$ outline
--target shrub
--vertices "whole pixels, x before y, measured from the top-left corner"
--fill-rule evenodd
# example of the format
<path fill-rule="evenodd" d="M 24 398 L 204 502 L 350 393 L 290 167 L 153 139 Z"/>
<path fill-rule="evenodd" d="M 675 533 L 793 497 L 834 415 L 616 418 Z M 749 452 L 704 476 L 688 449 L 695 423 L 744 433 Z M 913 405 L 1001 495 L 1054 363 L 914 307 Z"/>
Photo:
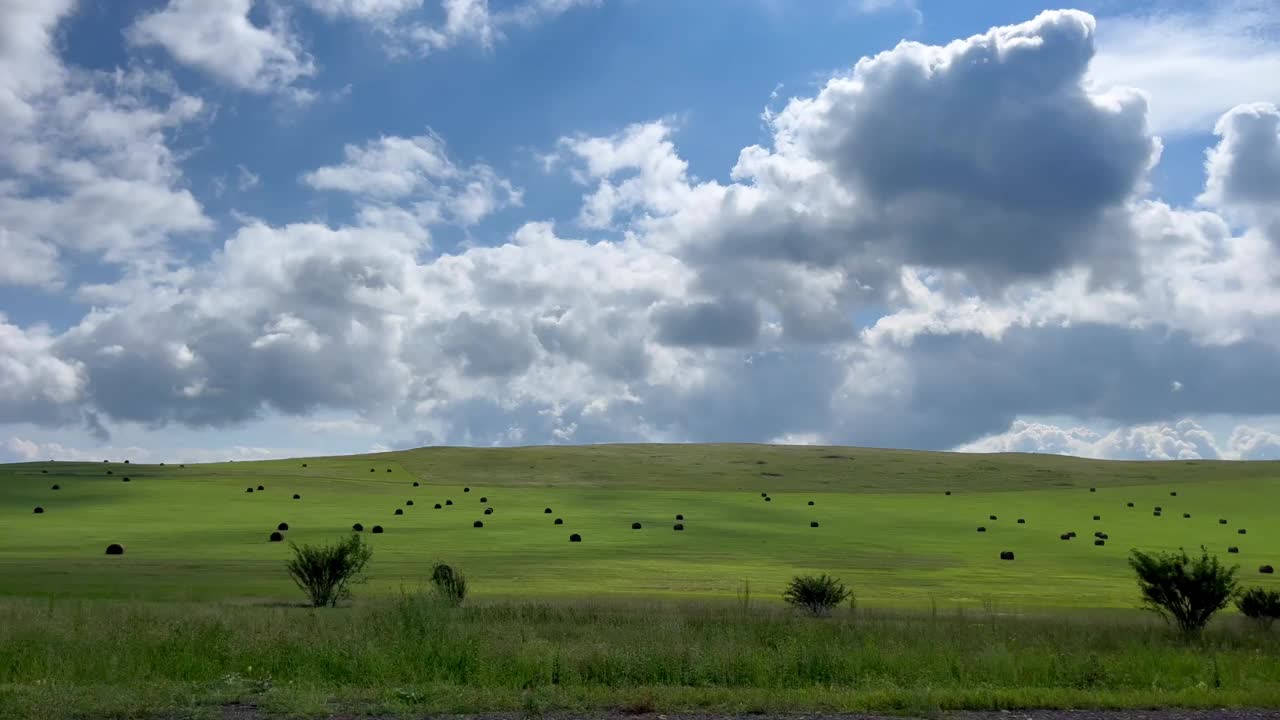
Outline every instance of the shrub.
<path fill-rule="evenodd" d="M 289 530 L 289 526 L 287 522 L 282 522 L 277 525 L 277 530 L 281 531 L 285 531 Z"/>
<path fill-rule="evenodd" d="M 1260 566 L 1259 571 L 1262 574 L 1273 574 L 1274 570 L 1273 566 L 1268 564 Z"/>
<path fill-rule="evenodd" d="M 435 591 L 444 601 L 454 606 L 462 605 L 467 593 L 467 583 L 465 577 L 446 564 L 437 563 L 432 567 L 431 582 Z"/>
<path fill-rule="evenodd" d="M 494 510 L 492 507 L 487 507 L 489 508 L 485 508 L 484 513 L 485 515 L 489 515 L 493 514 Z"/>
<path fill-rule="evenodd" d="M 1227 550 L 1228 553 L 1234 554 L 1238 554 L 1239 550 L 1238 546 L 1229 546 Z"/>
<path fill-rule="evenodd" d="M 636 530 L 642 529 L 642 527 L 641 523 L 637 522 L 633 522 L 631 526 L 631 529 Z"/>
<path fill-rule="evenodd" d="M 1000 554 L 1000 560 L 1014 560 L 1015 556 L 1013 551 L 1002 551 Z"/>
<path fill-rule="evenodd" d="M 269 539 L 270 542 L 280 542 L 284 540 L 284 536 L 280 531 L 275 531 L 270 534 Z"/>
<path fill-rule="evenodd" d="M 124 464 L 130 464 L 130 460 L 126 459 L 125 461 L 124 459 Z"/>
<path fill-rule="evenodd" d="M 106 555 L 124 555 L 124 549 L 122 545 L 115 543 L 111 543 L 113 544 L 108 545 L 105 552 Z"/>
<path fill-rule="evenodd" d="M 1226 567 L 1202 548 L 1201 556 L 1190 558 L 1184 549 L 1174 553 L 1165 552 L 1147 553 L 1137 550 L 1131 552 L 1129 563 L 1135 572 L 1144 607 L 1158 614 L 1168 622 L 1175 624 L 1185 637 L 1198 635 L 1214 614 L 1226 606 L 1237 591 L 1238 583 L 1235 576 L 1239 566 Z"/>
<path fill-rule="evenodd" d="M 1240 594 L 1235 603 L 1236 607 L 1242 614 L 1255 622 L 1264 631 L 1268 630 L 1276 619 L 1280 617 L 1280 591 L 1254 587 Z"/>
<path fill-rule="evenodd" d="M 286 563 L 287 571 L 298 587 L 306 593 L 314 607 L 336 607 L 338 602 L 350 596 L 350 585 L 361 581 L 362 572 L 372 556 L 372 548 L 364 544 L 361 535 L 353 534 L 348 538 L 332 545 L 316 546 L 308 545 L 298 546 L 290 543 L 295 556 Z M 376 525 L 373 532 L 378 532 L 380 528 Z"/>
<path fill-rule="evenodd" d="M 381 525 L 374 525 L 371 529 L 372 534 L 381 534 L 385 531 Z"/>
<path fill-rule="evenodd" d="M 811 521 L 810 523 L 810 527 L 813 528 L 818 528 L 819 526 L 819 522 L 817 521 Z"/>
<path fill-rule="evenodd" d="M 563 522 L 562 518 L 556 518 L 553 523 L 555 525 L 561 525 L 564 523 Z"/>
<path fill-rule="evenodd" d="M 393 514 L 398 516 L 403 515 L 403 509 L 401 508 L 396 508 Z"/>
<path fill-rule="evenodd" d="M 363 532 L 364 528 L 362 524 L 358 522 L 353 524 L 352 529 L 355 532 Z"/>
<path fill-rule="evenodd" d="M 44 509 L 40 506 L 36 506 L 33 510 L 33 514 L 42 514 L 44 513 Z"/>
<path fill-rule="evenodd" d="M 581 536 L 576 533 L 570 535 L 569 540 L 571 542 L 581 542 L 582 540 Z"/>
<path fill-rule="evenodd" d="M 297 500 L 301 499 L 301 498 L 300 494 L 293 494 L 292 499 Z"/>
<path fill-rule="evenodd" d="M 818 576 L 794 576 L 783 595 L 784 600 L 791 605 L 801 608 L 815 617 L 828 615 L 831 609 L 848 599 L 853 593 L 838 579 L 825 574 Z"/>
<path fill-rule="evenodd" d="M 482 528 L 484 525 L 482 521 L 478 520 L 477 520 L 473 522 L 473 527 L 476 528 Z"/>
<path fill-rule="evenodd" d="M 986 527 L 984 526 L 980 526 L 977 528 L 977 532 L 981 533 L 985 533 L 986 531 Z"/>

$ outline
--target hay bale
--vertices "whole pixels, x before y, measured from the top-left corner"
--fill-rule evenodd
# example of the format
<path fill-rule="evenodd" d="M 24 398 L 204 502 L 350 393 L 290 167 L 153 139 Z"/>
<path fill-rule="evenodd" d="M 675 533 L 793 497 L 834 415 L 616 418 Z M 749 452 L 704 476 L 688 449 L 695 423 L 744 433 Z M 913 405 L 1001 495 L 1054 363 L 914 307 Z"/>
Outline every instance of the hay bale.
<path fill-rule="evenodd" d="M 635 530 L 639 530 L 643 528 L 640 522 L 633 522 L 631 526 L 631 529 Z"/>
<path fill-rule="evenodd" d="M 815 502 L 811 500 L 807 502 L 808 506 L 814 506 L 815 504 Z"/>
<path fill-rule="evenodd" d="M 990 515 L 989 518 L 989 520 L 997 520 L 997 516 L 995 515 Z"/>
<path fill-rule="evenodd" d="M 296 500 L 300 500 L 301 498 L 300 494 L 293 494 L 292 499 Z"/>
<path fill-rule="evenodd" d="M 108 476 L 113 475 L 113 471 L 111 470 L 109 470 L 105 472 Z"/>
<path fill-rule="evenodd" d="M 303 463 L 302 462 L 301 467 L 305 468 L 309 466 L 308 465 L 307 463 Z"/>
<path fill-rule="evenodd" d="M 981 526 L 977 527 L 977 532 L 981 533 L 985 533 L 986 531 L 987 530 L 985 526 Z"/>
<path fill-rule="evenodd" d="M 1096 487 L 1091 487 L 1089 490 L 1091 493 L 1096 492 Z"/>
<path fill-rule="evenodd" d="M 1160 506 L 1155 506 L 1154 509 L 1157 512 L 1162 512 L 1162 507 Z"/>
<path fill-rule="evenodd" d="M 42 514 L 44 513 L 44 509 L 40 506 L 36 506 L 33 510 L 33 514 Z"/>
<path fill-rule="evenodd" d="M 675 519 L 679 521 L 685 520 L 683 514 L 676 514 Z"/>
<path fill-rule="evenodd" d="M 1100 539 L 1104 540 L 1108 540 L 1110 536 L 1106 533 L 1100 533 L 1096 536 Z"/>
<path fill-rule="evenodd" d="M 544 514 L 550 514 L 552 513 L 552 509 L 548 507 L 546 508 L 544 508 Z"/>
<path fill-rule="evenodd" d="M 1259 571 L 1262 574 L 1273 574 L 1274 570 L 1273 566 L 1268 564 L 1260 566 Z"/>
<path fill-rule="evenodd" d="M 124 482 L 131 482 L 131 478 L 127 476 L 126 476 L 122 478 L 123 483 Z"/>
<path fill-rule="evenodd" d="M 1075 538 L 1077 535 L 1078 534 L 1074 531 L 1069 531 L 1068 535 L 1069 534 L 1071 538 Z"/>
<path fill-rule="evenodd" d="M 1153 512 L 1153 516 L 1156 517 L 1160 517 L 1162 516 L 1162 512 L 1158 510 L 1154 511 Z"/>
<path fill-rule="evenodd" d="M 47 474 L 49 470 L 43 469 L 41 471 L 42 474 Z"/>
<path fill-rule="evenodd" d="M 387 473 L 391 473 L 392 471 L 392 469 L 391 468 L 387 468 L 386 471 Z"/>
<path fill-rule="evenodd" d="M 481 520 L 477 520 L 473 522 L 473 527 L 477 528 L 481 528 L 484 526 L 482 521 Z"/>
<path fill-rule="evenodd" d="M 414 481 L 412 484 L 413 487 L 419 487 L 420 485 L 420 483 L 418 481 Z"/>
<path fill-rule="evenodd" d="M 1133 502 L 1129 502 L 1125 505 L 1129 508 L 1131 508 L 1135 507 L 1135 504 Z"/>
<path fill-rule="evenodd" d="M 130 464 L 130 460 L 126 459 L 125 461 L 124 459 L 124 464 Z"/>
<path fill-rule="evenodd" d="M 269 542 L 283 542 L 284 536 L 280 531 L 275 531 L 270 534 L 269 538 Z"/>
<path fill-rule="evenodd" d="M 179 467 L 181 468 L 185 468 L 185 464 L 180 464 Z"/>
<path fill-rule="evenodd" d="M 493 514 L 494 509 L 491 507 L 489 507 L 484 510 L 484 515 L 489 515 Z"/>
<path fill-rule="evenodd" d="M 1068 533 L 1064 533 L 1060 535 L 1060 539 L 1065 541 L 1069 540 L 1073 537 Z"/>
<path fill-rule="evenodd" d="M 481 497 L 480 500 L 481 503 L 487 503 L 488 501 L 487 497 Z"/>
<path fill-rule="evenodd" d="M 1183 518 L 1186 519 L 1187 519 L 1191 518 L 1191 514 L 1189 513 L 1184 512 L 1183 514 Z"/>
<path fill-rule="evenodd" d="M 1243 535 L 1247 534 L 1247 533 L 1246 529 L 1242 528 L 1241 528 L 1237 530 L 1237 534 Z"/>
<path fill-rule="evenodd" d="M 581 542 L 582 540 L 581 536 L 576 533 L 570 535 L 569 540 L 571 542 Z"/>
<path fill-rule="evenodd" d="M 1095 521 L 1099 521 L 1101 519 L 1100 515 L 1093 515 L 1093 518 L 1091 518 Z"/>
<path fill-rule="evenodd" d="M 439 503 L 436 503 L 433 509 L 442 509 L 443 506 Z"/>
<path fill-rule="evenodd" d="M 247 487 L 245 490 L 246 493 L 253 493 L 254 491 L 255 490 L 251 487 Z"/>
<path fill-rule="evenodd" d="M 1015 559 L 1014 551 L 1000 551 L 1000 560 L 1007 560 L 1011 561 Z"/>
<path fill-rule="evenodd" d="M 258 491 L 264 491 L 264 486 L 260 485 L 258 485 L 256 489 Z"/>
<path fill-rule="evenodd" d="M 819 522 L 817 521 L 811 521 L 810 523 L 810 527 L 813 528 L 818 528 L 819 526 Z"/>
<path fill-rule="evenodd" d="M 401 508 L 396 508 L 394 512 L 394 515 L 400 516 L 404 514 L 403 509 Z"/>
<path fill-rule="evenodd" d="M 353 524 L 352 529 L 355 532 L 363 532 L 365 526 L 358 522 Z"/>
<path fill-rule="evenodd" d="M 51 490 L 55 491 L 60 490 L 60 485 L 56 484 L 55 484 L 51 486 Z"/>
<path fill-rule="evenodd" d="M 673 527 L 674 532 L 675 531 L 683 531 L 685 526 L 681 523 L 676 523 Z"/>
<path fill-rule="evenodd" d="M 1239 550 L 1238 546 L 1229 546 L 1226 551 L 1231 554 L 1238 554 Z"/>
<path fill-rule="evenodd" d="M 1224 518 L 1220 518 L 1218 522 L 1221 525 L 1226 525 L 1228 524 L 1228 520 Z"/>
<path fill-rule="evenodd" d="M 764 498 L 768 497 L 768 493 L 766 492 L 761 492 L 761 497 Z"/>
<path fill-rule="evenodd" d="M 384 532 L 383 527 L 379 525 L 372 526 L 371 532 L 374 534 L 381 534 Z"/>
<path fill-rule="evenodd" d="M 289 531 L 289 526 L 287 522 L 282 522 L 277 525 L 277 530 L 282 531 Z"/>
<path fill-rule="evenodd" d="M 767 502 L 771 502 L 772 500 L 772 498 L 770 497 L 766 497 L 763 499 Z"/>
<path fill-rule="evenodd" d="M 406 506 L 412 506 L 414 505 L 414 501 L 411 499 L 406 501 Z"/>
<path fill-rule="evenodd" d="M 106 555 L 124 555 L 124 547 L 117 543 L 113 543 L 108 545 L 105 552 Z"/>
<path fill-rule="evenodd" d="M 452 500 L 447 499 L 445 502 L 445 505 L 448 506 L 452 506 L 453 504 Z"/>
<path fill-rule="evenodd" d="M 946 496 L 950 496 L 952 493 L 952 491 L 948 490 L 944 492 Z"/>
<path fill-rule="evenodd" d="M 562 518 L 556 518 L 553 523 L 555 525 L 561 525 L 564 523 L 563 522 Z"/>
<path fill-rule="evenodd" d="M 371 473 L 376 472 L 375 468 L 370 468 L 370 470 L 369 470 Z"/>
<path fill-rule="evenodd" d="M 464 487 L 463 493 L 468 493 L 472 490 L 468 487 Z"/>
<path fill-rule="evenodd" d="M 1175 497 L 1177 496 L 1177 492 L 1175 491 L 1171 491 L 1170 494 L 1170 496 L 1174 496 Z"/>
<path fill-rule="evenodd" d="M 1094 544 L 1096 546 L 1103 546 L 1107 543 L 1104 539 L 1098 538 L 1100 539 L 1095 539 Z"/>
<path fill-rule="evenodd" d="M 1016 522 L 1018 523 L 1016 524 L 1026 524 L 1025 518 L 1018 518 Z"/>

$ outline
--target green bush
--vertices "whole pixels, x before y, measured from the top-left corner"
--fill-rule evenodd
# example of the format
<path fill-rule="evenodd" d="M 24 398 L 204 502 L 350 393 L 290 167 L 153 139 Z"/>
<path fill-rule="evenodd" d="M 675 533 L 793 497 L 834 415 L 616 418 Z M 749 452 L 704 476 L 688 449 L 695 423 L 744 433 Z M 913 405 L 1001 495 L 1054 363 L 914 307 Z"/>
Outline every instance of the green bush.
<path fill-rule="evenodd" d="M 802 609 L 814 616 L 825 616 L 835 607 L 852 596 L 852 591 L 836 578 L 824 574 L 819 576 L 797 576 L 791 580 L 783 596 L 786 602 Z"/>
<path fill-rule="evenodd" d="M 1167 621 L 1175 624 L 1184 636 L 1197 636 L 1216 612 L 1224 608 L 1238 592 L 1237 566 L 1227 567 L 1203 548 L 1201 555 L 1193 559 L 1183 550 L 1173 553 L 1160 552 L 1148 554 L 1133 549 L 1129 562 L 1135 572 L 1145 608 L 1157 613 Z"/>
<path fill-rule="evenodd" d="M 468 589 L 465 577 L 448 565 L 441 563 L 437 563 L 432 567 L 431 582 L 439 596 L 451 605 L 458 606 L 464 601 Z"/>
<path fill-rule="evenodd" d="M 287 571 L 298 587 L 306 593 L 314 607 L 336 606 L 339 601 L 350 597 L 350 585 L 360 582 L 360 577 L 372 554 L 372 548 L 364 544 L 360 535 L 353 533 L 348 539 L 332 545 L 319 546 L 290 544 L 295 556 L 286 563 Z"/>
<path fill-rule="evenodd" d="M 1259 587 L 1255 587 L 1243 592 L 1237 599 L 1235 604 L 1238 610 L 1244 615 L 1257 623 L 1262 630 L 1268 630 L 1276 619 L 1280 617 L 1280 591 L 1266 589 Z"/>

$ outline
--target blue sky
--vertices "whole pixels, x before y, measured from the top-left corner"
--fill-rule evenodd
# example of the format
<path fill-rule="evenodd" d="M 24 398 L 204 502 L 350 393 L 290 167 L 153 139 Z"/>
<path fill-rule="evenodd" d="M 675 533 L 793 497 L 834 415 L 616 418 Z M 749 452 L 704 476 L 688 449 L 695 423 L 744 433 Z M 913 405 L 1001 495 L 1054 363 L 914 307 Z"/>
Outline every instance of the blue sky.
<path fill-rule="evenodd" d="M 0 12 L 0 200 L 0 395 L 0 459 L 117 456 L 198 460 L 422 445 L 635 441 L 817 442 L 969 450 L 1033 450 L 1113 457 L 1280 457 L 1280 398 L 1266 369 L 1277 357 L 1280 153 L 1276 137 L 1280 41 L 1265 2 L 960 3 L 898 0 L 208 0 L 16 0 Z"/>

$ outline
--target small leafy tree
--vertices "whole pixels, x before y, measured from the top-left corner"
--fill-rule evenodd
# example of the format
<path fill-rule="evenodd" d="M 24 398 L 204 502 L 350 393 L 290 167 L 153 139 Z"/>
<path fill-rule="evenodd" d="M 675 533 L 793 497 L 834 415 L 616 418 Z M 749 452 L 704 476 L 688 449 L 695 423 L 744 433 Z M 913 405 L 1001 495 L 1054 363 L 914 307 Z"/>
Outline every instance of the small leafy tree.
<path fill-rule="evenodd" d="M 1184 636 L 1191 637 L 1199 634 L 1214 614 L 1225 607 L 1238 591 L 1237 566 L 1227 567 L 1203 548 L 1200 557 L 1190 558 L 1184 549 L 1176 553 L 1160 552 L 1148 554 L 1137 550 L 1132 551 L 1129 564 L 1135 571 L 1144 606 L 1177 626 Z"/>
<path fill-rule="evenodd" d="M 1244 592 L 1236 599 L 1236 607 L 1241 613 L 1255 622 L 1264 631 L 1268 630 L 1276 619 L 1280 617 L 1280 591 L 1266 589 L 1259 587 L 1255 587 Z"/>
<path fill-rule="evenodd" d="M 437 594 L 448 603 L 455 606 L 460 605 L 465 598 L 468 588 L 466 578 L 450 566 L 443 563 L 436 563 L 432 570 L 431 581 Z"/>
<path fill-rule="evenodd" d="M 290 544 L 295 556 L 286 563 L 287 571 L 297 586 L 307 594 L 314 607 L 335 607 L 339 601 L 350 597 L 350 586 L 361 581 L 360 575 L 372 556 L 372 548 L 365 544 L 361 536 L 354 533 L 348 538 L 333 545 L 314 546 Z"/>
<path fill-rule="evenodd" d="M 832 609 L 852 596 L 852 591 L 836 578 L 823 574 L 819 576 L 796 576 L 790 582 L 783 596 L 787 603 L 803 609 L 811 615 L 817 617 L 828 615 Z"/>

